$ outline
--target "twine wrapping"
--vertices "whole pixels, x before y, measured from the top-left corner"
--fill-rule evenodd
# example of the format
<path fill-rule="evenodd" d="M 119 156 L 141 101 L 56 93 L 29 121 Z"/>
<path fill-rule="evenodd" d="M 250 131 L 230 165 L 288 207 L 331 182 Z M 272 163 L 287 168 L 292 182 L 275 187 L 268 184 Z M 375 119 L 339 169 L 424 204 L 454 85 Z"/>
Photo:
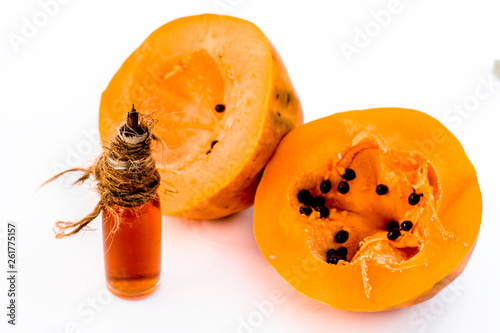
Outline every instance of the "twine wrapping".
<path fill-rule="evenodd" d="M 45 182 L 43 186 L 70 172 L 83 172 L 82 176 L 75 181 L 73 185 L 80 184 L 92 177 L 97 181 L 97 191 L 100 196 L 100 200 L 92 212 L 78 222 L 71 222 L 57 221 L 55 225 L 54 230 L 58 239 L 76 234 L 86 227 L 104 210 L 116 205 L 124 207 L 136 207 L 144 204 L 151 200 L 156 194 L 161 181 L 159 172 L 151 155 L 151 146 L 152 140 L 162 143 L 161 139 L 155 136 L 152 131 L 155 121 L 143 115 L 138 114 L 134 108 L 128 114 L 128 119 L 122 123 L 118 131 L 118 135 L 111 141 L 108 147 L 103 147 L 104 151 L 89 168 L 74 168 L 61 172 Z M 135 116 L 135 126 L 130 124 L 130 119 Z M 110 209 L 111 214 L 115 210 Z"/>

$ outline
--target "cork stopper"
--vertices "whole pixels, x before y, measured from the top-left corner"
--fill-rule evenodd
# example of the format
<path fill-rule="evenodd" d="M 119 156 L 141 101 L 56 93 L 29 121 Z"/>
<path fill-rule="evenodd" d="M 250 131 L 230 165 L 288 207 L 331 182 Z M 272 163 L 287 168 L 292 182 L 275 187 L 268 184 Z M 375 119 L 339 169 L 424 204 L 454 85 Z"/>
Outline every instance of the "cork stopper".
<path fill-rule="evenodd" d="M 116 170 L 133 170 L 140 171 L 141 169 L 154 167 L 154 161 L 149 151 L 149 144 L 145 145 L 143 144 L 151 138 L 151 129 L 144 123 L 140 121 L 140 115 L 132 103 L 132 109 L 127 114 L 127 116 L 118 129 L 118 137 L 122 140 L 123 144 L 120 148 L 121 154 L 113 153 L 108 154 L 107 159 L 107 164 L 112 168 Z M 143 154 L 129 154 L 130 151 L 137 150 L 144 145 L 144 152 Z M 139 159 L 132 159 L 131 156 L 142 157 Z"/>
<path fill-rule="evenodd" d="M 139 114 L 136 110 L 133 103 L 132 105 L 132 110 L 127 113 L 127 117 L 125 121 L 121 124 L 119 130 L 119 134 L 122 140 L 127 143 L 133 145 L 139 144 L 145 140 L 150 134 L 147 127 L 142 127 L 139 123 Z"/>

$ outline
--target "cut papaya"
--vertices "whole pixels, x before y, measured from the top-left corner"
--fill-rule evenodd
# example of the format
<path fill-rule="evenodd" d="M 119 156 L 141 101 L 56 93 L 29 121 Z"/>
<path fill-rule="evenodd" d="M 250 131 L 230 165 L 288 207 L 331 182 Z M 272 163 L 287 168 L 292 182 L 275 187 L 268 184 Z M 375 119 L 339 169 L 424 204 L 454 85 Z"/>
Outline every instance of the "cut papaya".
<path fill-rule="evenodd" d="M 481 221 L 482 201 L 475 170 L 457 139 L 437 120 L 419 111 L 395 108 L 381 108 L 340 113 L 308 123 L 294 130 L 285 137 L 267 166 L 257 192 L 254 210 L 254 232 L 259 247 L 265 257 L 280 275 L 301 293 L 336 308 L 357 311 L 381 311 L 416 304 L 430 298 L 456 278 L 463 270 L 474 248 Z"/>
<path fill-rule="evenodd" d="M 115 136 L 116 129 L 133 103 L 138 110 L 158 120 L 154 133 L 165 142 L 168 149 L 156 154 L 156 161 L 162 177 L 160 190 L 162 214 L 204 219 L 220 218 L 242 210 L 252 205 L 262 170 L 282 137 L 302 122 L 302 112 L 299 100 L 280 57 L 265 35 L 252 23 L 233 17 L 208 14 L 182 18 L 168 23 L 151 34 L 138 49 L 134 51 L 117 72 L 102 95 L 99 118 L 101 140 L 106 141 Z"/>

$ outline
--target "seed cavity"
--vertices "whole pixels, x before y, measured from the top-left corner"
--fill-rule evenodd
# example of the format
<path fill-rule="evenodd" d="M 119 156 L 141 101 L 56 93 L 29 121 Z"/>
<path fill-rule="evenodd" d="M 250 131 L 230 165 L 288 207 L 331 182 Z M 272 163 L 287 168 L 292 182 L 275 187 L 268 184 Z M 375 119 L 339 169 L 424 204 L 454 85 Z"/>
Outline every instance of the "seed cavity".
<path fill-rule="evenodd" d="M 413 223 L 410 221 L 406 220 L 401 223 L 401 230 L 405 231 L 409 231 L 413 227 Z"/>
<path fill-rule="evenodd" d="M 331 189 L 331 185 L 332 187 L 330 180 L 325 180 L 321 182 L 320 187 L 320 191 L 324 194 L 328 193 Z"/>
<path fill-rule="evenodd" d="M 415 205 L 419 203 L 421 195 L 422 196 L 424 195 L 422 194 L 418 194 L 414 192 L 410 194 L 408 198 L 408 201 L 410 205 Z"/>
<path fill-rule="evenodd" d="M 224 104 L 217 104 L 215 107 L 215 111 L 220 113 L 225 111 L 226 108 Z"/>
<path fill-rule="evenodd" d="M 387 238 L 390 240 L 396 240 L 399 236 L 400 238 L 401 234 L 400 230 L 395 229 L 397 230 L 392 230 L 387 233 Z"/>
<path fill-rule="evenodd" d="M 350 181 L 356 178 L 356 174 L 354 170 L 350 169 L 346 169 L 344 175 L 343 173 L 342 178 L 348 181 Z"/>
<path fill-rule="evenodd" d="M 347 231 L 343 230 L 340 230 L 335 236 L 335 241 L 340 244 L 344 243 L 348 240 L 349 236 L 349 233 Z"/>
<path fill-rule="evenodd" d="M 387 226 L 387 230 L 390 231 L 395 230 L 399 230 L 400 228 L 400 226 L 398 222 L 394 221 L 390 222 Z"/>
<path fill-rule="evenodd" d="M 376 189 L 376 193 L 379 195 L 383 195 L 387 193 L 388 191 L 388 187 L 386 185 L 380 184 L 378 185 L 377 185 Z"/>
<path fill-rule="evenodd" d="M 386 155 L 383 147 L 373 147 L 379 143 L 377 138 L 367 138 L 362 147 L 337 154 L 328 154 L 329 158 L 328 163 L 294 176 L 291 185 L 286 189 L 289 205 L 303 227 L 305 244 L 310 250 L 313 257 L 325 263 L 343 266 L 348 264 L 364 266 L 363 260 L 369 260 L 377 265 L 384 263 L 395 269 L 419 253 L 427 237 L 427 224 L 421 225 L 421 218 L 431 218 L 441 195 L 441 191 L 438 174 L 426 161 L 425 157 L 413 152 L 397 151 Z M 280 103 L 286 99 L 286 92 L 280 92 Z M 361 197 L 357 201 L 352 196 L 356 194 Z M 393 185 L 393 178 L 399 178 Z M 444 235 L 444 229 L 439 226 Z M 341 263 L 344 257 L 348 259 Z"/>
<path fill-rule="evenodd" d="M 345 194 L 348 193 L 349 189 L 349 184 L 345 181 L 341 181 L 338 185 L 337 191 L 338 190 L 341 194 Z"/>

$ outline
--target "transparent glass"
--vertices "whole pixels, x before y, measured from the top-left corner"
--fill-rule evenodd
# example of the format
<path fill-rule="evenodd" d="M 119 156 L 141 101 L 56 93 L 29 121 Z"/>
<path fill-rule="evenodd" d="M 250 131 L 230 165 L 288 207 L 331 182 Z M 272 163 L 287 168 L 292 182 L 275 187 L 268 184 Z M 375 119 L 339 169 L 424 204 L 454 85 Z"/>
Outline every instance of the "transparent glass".
<path fill-rule="evenodd" d="M 102 217 L 103 223 L 103 242 L 106 280 L 108 289 L 118 297 L 126 299 L 139 299 L 147 297 L 155 291 L 160 283 L 161 273 L 161 214 L 159 198 L 157 196 L 145 204 L 138 207 L 131 208 L 116 206 L 103 211 Z M 109 209 L 113 209 L 116 214 L 111 213 Z"/>

